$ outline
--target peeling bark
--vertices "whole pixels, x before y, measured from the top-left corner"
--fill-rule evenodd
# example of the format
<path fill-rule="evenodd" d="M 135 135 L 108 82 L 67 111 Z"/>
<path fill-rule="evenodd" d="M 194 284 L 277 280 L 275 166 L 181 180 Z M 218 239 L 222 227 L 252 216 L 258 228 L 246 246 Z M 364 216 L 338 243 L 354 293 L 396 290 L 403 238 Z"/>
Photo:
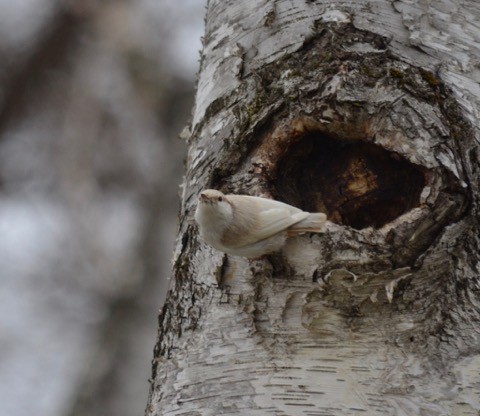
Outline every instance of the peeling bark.
<path fill-rule="evenodd" d="M 222 414 L 283 415 L 477 415 L 480 410 L 480 353 L 478 193 L 479 124 L 478 42 L 480 7 L 473 1 L 454 2 L 360 1 L 344 3 L 325 1 L 209 1 L 195 110 L 188 138 L 189 148 L 171 290 L 161 314 L 147 415 L 218 415 Z M 282 254 L 254 262 L 220 253 L 201 242 L 190 220 L 200 189 L 216 188 L 226 192 L 270 196 L 307 210 L 327 212 L 330 222 L 326 234 L 306 235 L 290 240 Z"/>

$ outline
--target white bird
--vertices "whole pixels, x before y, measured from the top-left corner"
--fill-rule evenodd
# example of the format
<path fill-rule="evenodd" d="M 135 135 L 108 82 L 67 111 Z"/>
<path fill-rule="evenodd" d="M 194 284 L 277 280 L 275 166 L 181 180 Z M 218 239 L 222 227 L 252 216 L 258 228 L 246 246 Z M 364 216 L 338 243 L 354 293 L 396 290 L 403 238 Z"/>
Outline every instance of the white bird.
<path fill-rule="evenodd" d="M 254 258 L 278 251 L 284 246 L 287 238 L 301 233 L 310 232 L 319 233 L 323 231 L 327 216 L 323 213 L 309 213 L 285 203 L 269 199 L 244 195 L 225 195 L 217 190 L 208 189 L 201 192 L 195 215 L 195 219 L 198 225 L 201 238 L 210 245 L 218 250 L 230 254 L 250 258 Z"/>

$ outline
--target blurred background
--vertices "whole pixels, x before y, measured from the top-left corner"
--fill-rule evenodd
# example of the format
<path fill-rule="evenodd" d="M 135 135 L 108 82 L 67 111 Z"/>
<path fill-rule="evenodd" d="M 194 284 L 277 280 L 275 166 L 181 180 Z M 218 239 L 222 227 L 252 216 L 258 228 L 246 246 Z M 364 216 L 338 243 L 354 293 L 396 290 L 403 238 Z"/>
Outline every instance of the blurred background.
<path fill-rule="evenodd" d="M 0 409 L 0 416 L 124 416 L 143 415 L 148 392 L 152 353 L 157 333 L 157 317 L 166 292 L 179 203 L 177 193 L 183 170 L 184 144 L 177 136 L 190 118 L 203 29 L 204 0 L 0 0 Z"/>

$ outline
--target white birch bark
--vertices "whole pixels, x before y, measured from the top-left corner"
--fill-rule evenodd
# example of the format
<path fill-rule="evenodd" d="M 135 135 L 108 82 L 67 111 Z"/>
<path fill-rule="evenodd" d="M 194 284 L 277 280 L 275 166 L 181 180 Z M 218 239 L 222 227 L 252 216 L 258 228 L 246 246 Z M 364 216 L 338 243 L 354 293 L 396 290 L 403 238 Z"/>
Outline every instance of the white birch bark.
<path fill-rule="evenodd" d="M 170 293 L 161 315 L 147 415 L 478 415 L 480 410 L 480 319 L 478 210 L 480 7 L 476 1 L 401 1 L 210 0 L 207 7 L 206 30 L 193 119 L 188 138 L 189 149 Z M 253 262 L 217 252 L 200 241 L 191 220 L 199 190 L 211 187 L 234 193 L 269 195 L 305 209 L 326 210 L 332 223 L 323 235 L 306 235 L 290 241 L 283 255 Z"/>

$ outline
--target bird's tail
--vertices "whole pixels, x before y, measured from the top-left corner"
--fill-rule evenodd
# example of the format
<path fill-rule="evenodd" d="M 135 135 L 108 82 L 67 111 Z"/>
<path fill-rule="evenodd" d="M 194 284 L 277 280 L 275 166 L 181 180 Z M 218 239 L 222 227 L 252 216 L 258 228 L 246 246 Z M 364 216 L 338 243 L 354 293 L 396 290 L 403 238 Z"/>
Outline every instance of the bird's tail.
<path fill-rule="evenodd" d="M 308 217 L 301 221 L 293 225 L 288 229 L 289 235 L 293 235 L 306 232 L 311 232 L 320 233 L 324 231 L 325 225 L 327 219 L 326 214 L 322 213 L 310 213 Z"/>

